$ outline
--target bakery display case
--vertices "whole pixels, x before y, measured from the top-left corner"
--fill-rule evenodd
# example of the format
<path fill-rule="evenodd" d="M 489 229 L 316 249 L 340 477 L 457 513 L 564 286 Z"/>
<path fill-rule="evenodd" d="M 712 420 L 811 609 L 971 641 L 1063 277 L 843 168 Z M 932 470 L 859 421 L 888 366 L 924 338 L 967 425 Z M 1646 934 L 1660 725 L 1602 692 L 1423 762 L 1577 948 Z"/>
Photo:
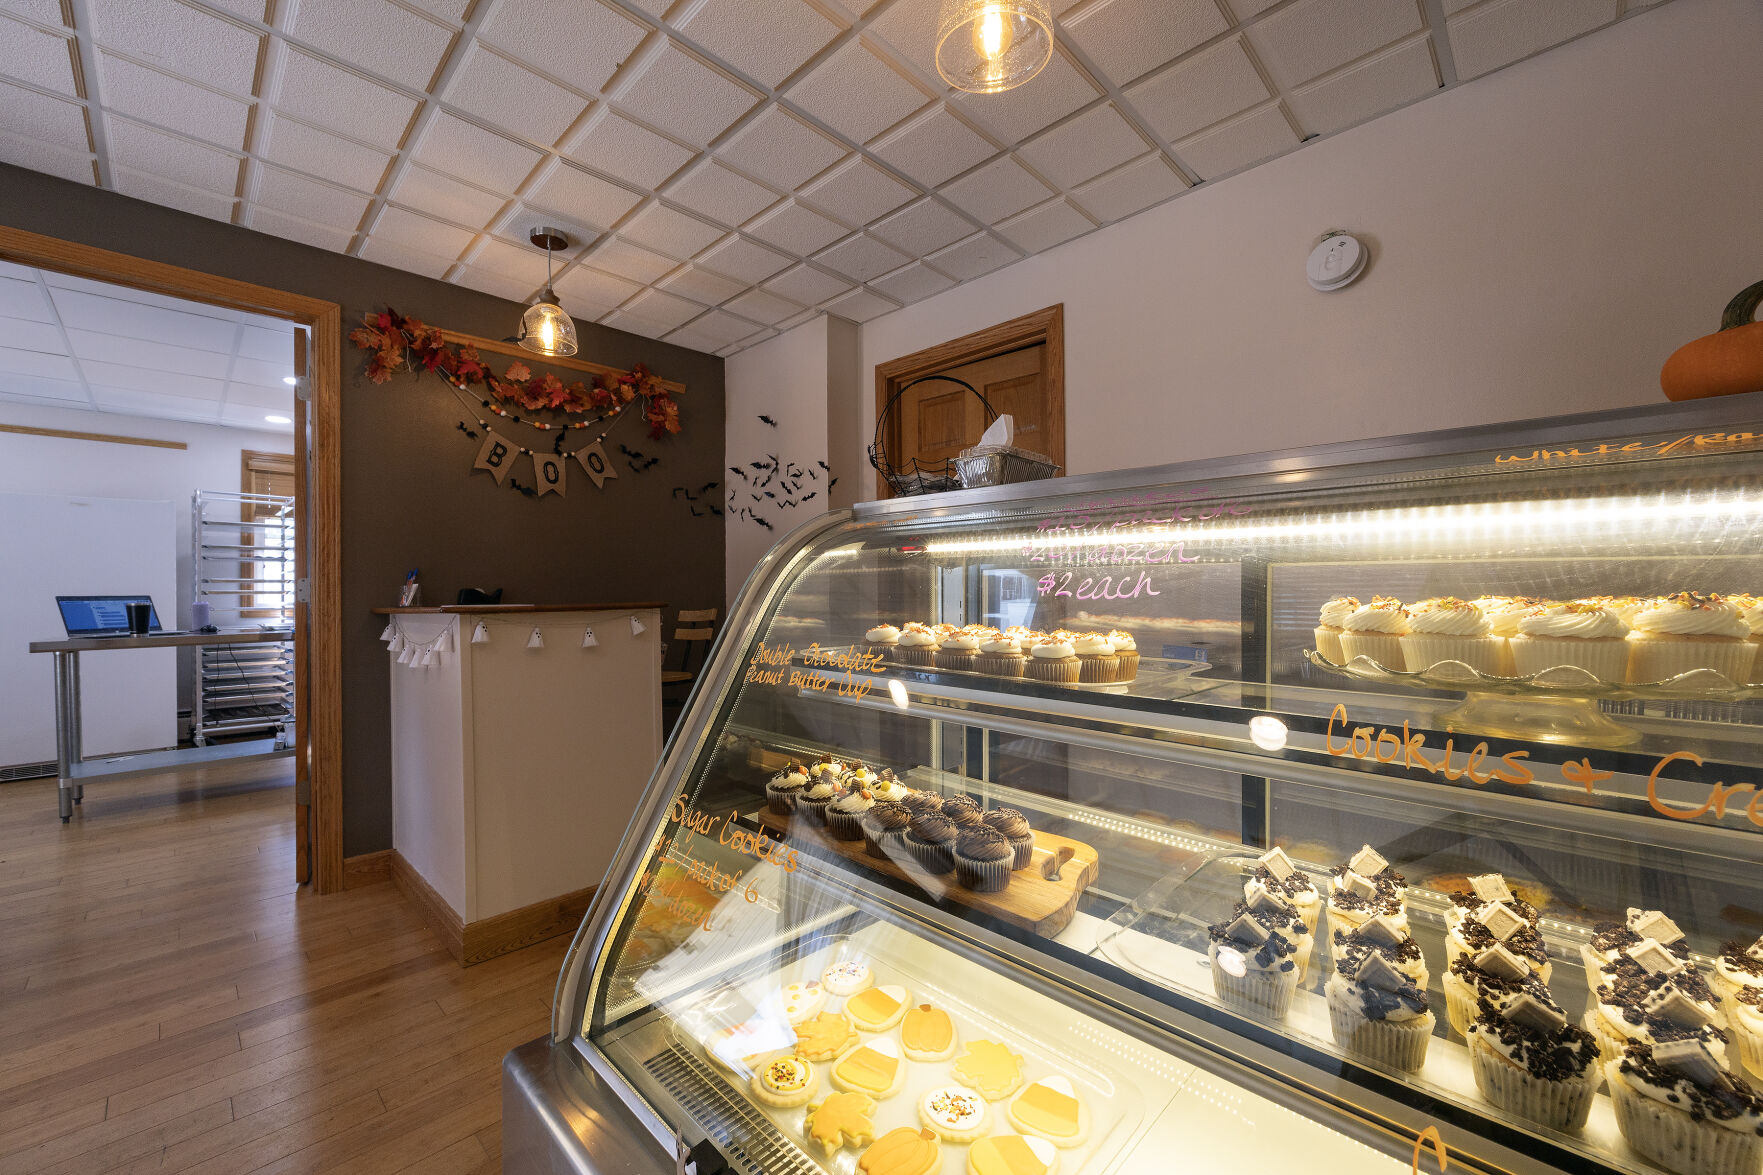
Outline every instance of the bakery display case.
<path fill-rule="evenodd" d="M 505 1068 L 505 1157 L 510 1170 L 1029 1175 L 1231 1169 L 1269 1163 L 1297 1170 L 1601 1171 L 1760 1175 L 1763 1152 L 1763 657 L 1763 394 L 873 503 L 818 519 L 781 541 L 750 578 L 564 965 L 550 1039 L 511 1053 Z"/>

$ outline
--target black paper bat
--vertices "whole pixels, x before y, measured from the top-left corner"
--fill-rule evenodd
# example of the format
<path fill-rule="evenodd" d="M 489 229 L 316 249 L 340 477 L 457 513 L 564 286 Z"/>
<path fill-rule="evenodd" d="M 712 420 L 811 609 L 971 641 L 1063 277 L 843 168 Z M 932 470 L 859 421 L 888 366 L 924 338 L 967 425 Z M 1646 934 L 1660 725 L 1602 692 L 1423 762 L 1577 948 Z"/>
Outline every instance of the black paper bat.
<path fill-rule="evenodd" d="M 714 506 L 709 506 L 708 508 L 712 514 L 718 517 L 722 517 L 724 512 L 721 509 Z"/>
<path fill-rule="evenodd" d="M 459 430 L 469 437 L 474 439 L 478 436 L 477 432 L 471 429 L 462 420 L 457 426 Z"/>
<path fill-rule="evenodd" d="M 555 443 L 553 451 L 555 455 L 561 456 L 563 452 L 564 436 L 560 434 Z"/>
<path fill-rule="evenodd" d="M 774 492 L 768 491 L 764 491 L 764 498 L 776 500 L 776 496 Z"/>
<path fill-rule="evenodd" d="M 787 476 L 793 478 L 800 478 L 802 475 L 802 470 L 793 461 L 787 465 L 785 472 Z"/>
<path fill-rule="evenodd" d="M 810 501 L 817 496 L 817 492 L 810 492 L 802 497 L 800 500 L 804 502 Z"/>
<path fill-rule="evenodd" d="M 700 489 L 700 495 L 720 485 L 721 483 L 717 481 L 713 481 L 705 484 Z"/>
<path fill-rule="evenodd" d="M 836 477 L 829 480 L 828 487 L 829 491 L 834 486 L 836 486 L 838 480 Z"/>
<path fill-rule="evenodd" d="M 830 473 L 830 467 L 823 461 L 816 461 L 821 470 L 826 471 Z"/>
<path fill-rule="evenodd" d="M 752 520 L 765 529 L 769 531 L 774 530 L 773 525 L 762 517 L 754 515 Z"/>
<path fill-rule="evenodd" d="M 772 418 L 766 415 L 760 415 L 756 418 L 774 428 L 778 427 L 777 422 Z"/>
<path fill-rule="evenodd" d="M 753 501 L 758 503 L 763 504 L 762 499 L 756 494 L 749 494 Z"/>
<path fill-rule="evenodd" d="M 699 510 L 695 507 L 691 507 L 691 515 L 698 517 L 704 516 L 704 512 Z"/>
<path fill-rule="evenodd" d="M 747 476 L 745 472 L 740 467 L 729 467 L 731 472 L 745 480 Z"/>
<path fill-rule="evenodd" d="M 749 463 L 749 468 L 755 470 L 762 471 L 768 468 L 766 463 L 758 461 L 753 461 Z"/>
<path fill-rule="evenodd" d="M 532 497 L 536 496 L 537 491 L 532 487 L 526 486 L 510 476 L 508 484 L 513 488 L 520 492 L 525 496 Z"/>

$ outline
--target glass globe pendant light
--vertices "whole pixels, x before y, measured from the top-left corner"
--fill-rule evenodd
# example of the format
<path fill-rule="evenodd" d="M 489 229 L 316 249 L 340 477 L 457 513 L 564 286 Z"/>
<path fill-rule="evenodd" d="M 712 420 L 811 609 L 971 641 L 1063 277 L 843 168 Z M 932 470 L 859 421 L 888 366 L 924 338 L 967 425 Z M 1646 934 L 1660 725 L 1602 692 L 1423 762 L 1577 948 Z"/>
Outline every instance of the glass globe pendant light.
<path fill-rule="evenodd" d="M 940 75 L 954 88 L 973 93 L 997 93 L 1017 87 L 1034 77 L 1050 61 L 1054 38 L 1049 0 L 942 0 L 936 44 L 936 62 Z"/>
<path fill-rule="evenodd" d="M 532 243 L 545 249 L 547 260 L 547 279 L 543 294 L 524 312 L 518 343 L 523 348 L 545 356 L 570 356 L 576 354 L 578 347 L 576 330 L 572 320 L 558 303 L 557 296 L 551 287 L 552 252 L 569 247 L 568 237 L 562 230 L 542 226 L 532 229 L 529 238 Z"/>

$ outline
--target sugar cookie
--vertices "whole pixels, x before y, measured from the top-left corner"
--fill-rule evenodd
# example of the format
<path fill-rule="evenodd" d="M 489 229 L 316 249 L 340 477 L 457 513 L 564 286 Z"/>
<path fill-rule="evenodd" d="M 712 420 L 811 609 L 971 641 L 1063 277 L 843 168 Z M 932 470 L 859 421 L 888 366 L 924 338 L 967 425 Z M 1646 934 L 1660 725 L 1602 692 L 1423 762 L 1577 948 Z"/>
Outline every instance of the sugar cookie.
<path fill-rule="evenodd" d="M 1011 1134 L 985 1137 L 973 1143 L 968 1153 L 967 1175 L 1053 1175 L 1058 1165 L 1058 1150 L 1053 1144 L 1040 1137 Z"/>
<path fill-rule="evenodd" d="M 1068 1079 L 1058 1074 L 1031 1082 L 1007 1107 L 1007 1116 L 1012 1125 L 1024 1133 L 1039 1136 L 1063 1148 L 1077 1147 L 1087 1139 L 1090 1124 L 1088 1109 Z"/>
<path fill-rule="evenodd" d="M 915 1062 L 935 1062 L 947 1060 L 954 1055 L 957 1043 L 954 1025 L 946 1012 L 927 1003 L 909 1009 L 905 1014 L 901 1029 L 901 1044 L 906 1057 Z"/>
<path fill-rule="evenodd" d="M 844 1146 L 862 1146 L 874 1140 L 875 1101 L 861 1093 L 841 1092 L 832 1094 L 819 1103 L 810 1105 L 803 1124 L 804 1136 L 821 1147 L 825 1156 L 829 1160 Z"/>
<path fill-rule="evenodd" d="M 794 1034 L 796 1054 L 816 1062 L 829 1061 L 857 1043 L 858 1034 L 848 1018 L 841 1013 L 823 1012 L 796 1026 Z"/>
<path fill-rule="evenodd" d="M 784 985 L 778 997 L 783 1013 L 790 1024 L 795 1025 L 807 1020 L 819 1012 L 826 1002 L 827 992 L 818 979 Z"/>
<path fill-rule="evenodd" d="M 907 1066 L 901 1057 L 898 1044 L 890 1038 L 877 1038 L 866 1044 L 857 1045 L 848 1051 L 833 1065 L 830 1076 L 833 1085 L 840 1090 L 863 1093 L 882 1100 L 898 1092 L 904 1083 Z"/>
<path fill-rule="evenodd" d="M 751 1081 L 752 1094 L 764 1104 L 779 1108 L 792 1108 L 804 1104 L 813 1096 L 818 1084 L 818 1076 L 815 1066 L 805 1059 L 794 1055 L 781 1055 L 767 1062 L 755 1073 Z"/>
<path fill-rule="evenodd" d="M 953 1076 L 964 1085 L 979 1092 L 990 1101 L 999 1101 L 1018 1088 L 1021 1082 L 1022 1057 L 1012 1052 L 1007 1046 L 988 1040 L 969 1041 L 965 1050 L 953 1065 Z"/>
<path fill-rule="evenodd" d="M 821 974 L 821 982 L 826 991 L 832 996 L 850 996 L 871 986 L 874 979 L 872 969 L 861 961 L 851 960 L 832 964 Z"/>
<path fill-rule="evenodd" d="M 918 1109 L 920 1120 L 938 1135 L 949 1142 L 969 1142 L 983 1134 L 987 1124 L 988 1108 L 986 1100 L 973 1090 L 957 1085 L 950 1085 L 931 1089 L 920 1099 Z"/>
<path fill-rule="evenodd" d="M 904 987 L 897 985 L 885 985 L 866 989 L 848 998 L 843 1011 L 861 1031 L 873 1033 L 884 1031 L 900 1022 L 904 1015 L 909 1001 L 909 994 Z"/>
<path fill-rule="evenodd" d="M 859 1160 L 858 1169 L 865 1175 L 928 1175 L 939 1167 L 941 1162 L 941 1148 L 933 1131 L 901 1127 L 891 1131 L 866 1150 Z"/>

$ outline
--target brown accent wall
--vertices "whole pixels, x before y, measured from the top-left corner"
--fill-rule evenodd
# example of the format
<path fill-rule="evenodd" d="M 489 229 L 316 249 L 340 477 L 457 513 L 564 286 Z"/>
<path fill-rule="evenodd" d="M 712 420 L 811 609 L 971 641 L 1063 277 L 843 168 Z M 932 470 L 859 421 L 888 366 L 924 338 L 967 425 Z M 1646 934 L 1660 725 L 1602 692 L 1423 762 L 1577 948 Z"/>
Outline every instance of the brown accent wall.
<path fill-rule="evenodd" d="M 387 657 L 376 637 L 385 624 L 368 609 L 393 603 L 405 571 L 420 565 L 425 603 L 450 602 L 460 586 L 502 587 L 509 603 L 658 599 L 675 609 L 719 606 L 725 597 L 722 519 L 695 516 L 671 488 L 721 481 L 724 432 L 723 362 L 718 358 L 596 325 L 578 322 L 582 356 L 626 369 L 639 361 L 689 389 L 679 398 L 686 429 L 680 436 L 650 443 L 639 420 L 624 419 L 606 441 L 613 456 L 618 441 L 662 459 L 640 476 L 619 461 L 619 478 L 597 492 L 579 466 L 571 465 L 568 497 L 532 500 L 471 469 L 475 445 L 456 428 L 465 411 L 435 377 L 399 377 L 377 388 L 362 376 L 364 354 L 345 344 L 343 399 L 343 732 L 344 854 L 354 856 L 391 847 Z M 0 163 L 0 224 L 338 302 L 350 328 L 365 311 L 386 305 L 434 324 L 492 338 L 513 333 L 521 308 L 485 294 Z M 506 432 L 520 439 L 539 435 L 511 425 Z"/>

